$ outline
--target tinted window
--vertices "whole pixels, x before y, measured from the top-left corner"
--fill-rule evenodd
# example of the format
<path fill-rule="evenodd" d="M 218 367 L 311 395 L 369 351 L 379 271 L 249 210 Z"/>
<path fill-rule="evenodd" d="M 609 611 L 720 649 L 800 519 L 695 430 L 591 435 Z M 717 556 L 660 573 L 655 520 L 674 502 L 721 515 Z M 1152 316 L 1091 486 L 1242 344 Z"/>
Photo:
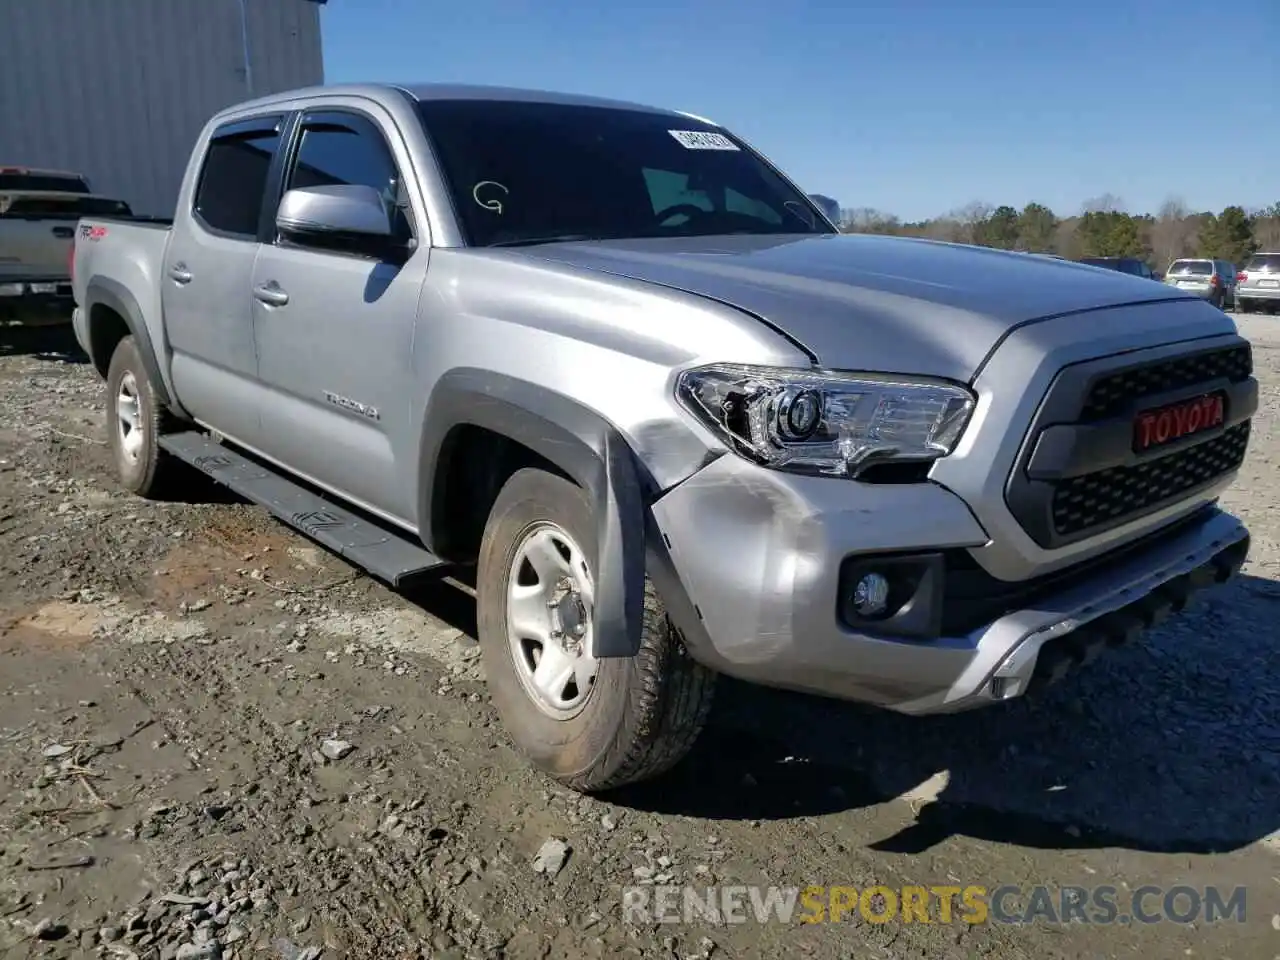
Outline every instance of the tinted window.
<path fill-rule="evenodd" d="M 0 191 L 38 191 L 84 193 L 90 193 L 89 186 L 83 178 L 74 176 L 62 176 L 49 174 L 0 172 Z"/>
<path fill-rule="evenodd" d="M 762 159 L 717 127 L 682 116 L 611 107 L 477 100 L 421 102 L 424 125 L 437 151 L 469 242 L 478 245 L 566 236 L 592 238 L 709 235 L 732 233 L 830 233 L 807 199 L 774 173 Z"/>
<path fill-rule="evenodd" d="M 216 131 L 207 152 L 197 189 L 194 210 L 201 220 L 212 229 L 246 237 L 256 237 L 265 188 L 271 163 L 279 144 L 279 133 L 262 129 L 236 130 L 234 126 L 223 133 Z"/>
<path fill-rule="evenodd" d="M 294 165 L 288 177 L 286 189 L 339 185 L 364 185 L 375 189 L 382 197 L 389 216 L 404 215 L 407 205 L 396 165 L 389 149 L 381 134 L 371 123 L 355 117 L 326 117 L 307 121 L 302 133 Z"/>
<path fill-rule="evenodd" d="M 1244 267 L 1245 271 L 1274 272 L 1280 272 L 1280 254 L 1261 254 L 1251 257 Z"/>
<path fill-rule="evenodd" d="M 1172 274 L 1203 276 L 1209 276 L 1213 274 L 1212 261 L 1202 260 L 1176 260 L 1171 266 L 1168 272 Z"/>
<path fill-rule="evenodd" d="M 0 199 L 0 217 L 77 220 L 81 217 L 112 216 L 127 216 L 131 214 L 129 206 L 122 201 L 87 196 L 83 197 L 33 197 L 16 197 L 6 207 Z"/>
<path fill-rule="evenodd" d="M 356 184 L 370 186 L 382 192 L 394 187 L 396 180 L 395 167 L 384 144 L 366 132 L 361 131 L 356 124 L 310 123 L 303 129 L 296 161 L 288 180 L 287 188 Z"/>

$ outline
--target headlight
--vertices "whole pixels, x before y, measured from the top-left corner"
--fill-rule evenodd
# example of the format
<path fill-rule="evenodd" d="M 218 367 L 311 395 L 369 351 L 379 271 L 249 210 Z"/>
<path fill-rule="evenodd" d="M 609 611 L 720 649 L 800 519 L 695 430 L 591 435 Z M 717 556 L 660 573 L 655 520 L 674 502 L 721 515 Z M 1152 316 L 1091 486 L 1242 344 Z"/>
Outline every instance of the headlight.
<path fill-rule="evenodd" d="M 924 380 L 916 381 L 872 374 L 851 374 L 730 364 L 715 364 L 685 371 L 677 379 L 677 396 L 681 404 L 742 456 L 770 467 L 811 474 L 854 476 L 867 464 L 889 460 L 932 460 L 951 453 L 970 417 L 975 403 L 973 395 L 962 386 Z"/>

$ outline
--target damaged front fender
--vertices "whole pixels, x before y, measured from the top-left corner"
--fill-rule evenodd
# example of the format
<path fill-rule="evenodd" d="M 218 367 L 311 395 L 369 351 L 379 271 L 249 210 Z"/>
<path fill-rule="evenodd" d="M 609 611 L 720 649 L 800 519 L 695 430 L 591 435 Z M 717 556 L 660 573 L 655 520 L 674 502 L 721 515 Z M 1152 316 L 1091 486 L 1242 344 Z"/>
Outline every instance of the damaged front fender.
<path fill-rule="evenodd" d="M 645 585 L 645 485 L 639 463 L 620 431 L 597 414 L 568 397 L 533 383 L 478 369 L 456 369 L 442 377 L 433 393 L 424 418 L 421 446 L 419 516 L 423 522 L 425 543 L 431 548 L 441 512 L 444 471 L 436 469 L 450 432 L 461 425 L 475 425 L 506 437 L 530 449 L 562 471 L 586 491 L 598 508 L 594 564 L 596 583 L 592 655 L 598 658 L 634 656 L 640 649 Z"/>

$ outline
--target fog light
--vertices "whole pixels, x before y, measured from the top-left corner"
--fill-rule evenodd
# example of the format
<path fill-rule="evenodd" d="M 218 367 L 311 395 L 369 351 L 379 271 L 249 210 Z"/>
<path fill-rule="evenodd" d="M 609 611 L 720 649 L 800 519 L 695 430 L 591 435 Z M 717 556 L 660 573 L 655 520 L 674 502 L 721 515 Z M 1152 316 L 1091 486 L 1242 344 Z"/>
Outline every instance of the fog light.
<path fill-rule="evenodd" d="M 853 589 L 852 602 L 854 610 L 859 617 L 872 618 L 881 615 L 886 611 L 889 599 L 890 585 L 886 577 L 878 573 L 870 572 L 859 578 Z"/>

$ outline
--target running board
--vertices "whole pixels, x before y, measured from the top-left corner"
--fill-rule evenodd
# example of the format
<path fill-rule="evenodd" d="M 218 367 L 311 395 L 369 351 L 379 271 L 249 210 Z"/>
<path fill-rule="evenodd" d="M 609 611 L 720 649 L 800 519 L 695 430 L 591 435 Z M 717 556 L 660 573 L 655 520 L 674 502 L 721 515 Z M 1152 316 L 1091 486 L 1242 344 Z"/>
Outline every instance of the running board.
<path fill-rule="evenodd" d="M 254 503 L 266 509 L 278 519 L 382 580 L 398 587 L 408 580 L 431 571 L 443 571 L 447 564 L 403 533 L 372 520 L 360 517 L 318 494 L 310 491 L 273 468 L 248 459 L 200 432 L 190 431 L 161 436 L 159 442 L 162 448 Z"/>

